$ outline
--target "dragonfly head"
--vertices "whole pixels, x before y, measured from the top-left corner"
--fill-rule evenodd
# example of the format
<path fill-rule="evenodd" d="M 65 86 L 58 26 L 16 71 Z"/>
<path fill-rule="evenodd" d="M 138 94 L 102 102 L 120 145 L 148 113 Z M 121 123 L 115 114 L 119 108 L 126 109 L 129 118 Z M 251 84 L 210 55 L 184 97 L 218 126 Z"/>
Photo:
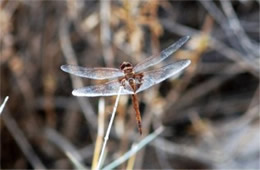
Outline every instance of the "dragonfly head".
<path fill-rule="evenodd" d="M 131 70 L 133 69 L 133 65 L 129 62 L 123 62 L 120 66 L 120 68 L 122 71 Z"/>

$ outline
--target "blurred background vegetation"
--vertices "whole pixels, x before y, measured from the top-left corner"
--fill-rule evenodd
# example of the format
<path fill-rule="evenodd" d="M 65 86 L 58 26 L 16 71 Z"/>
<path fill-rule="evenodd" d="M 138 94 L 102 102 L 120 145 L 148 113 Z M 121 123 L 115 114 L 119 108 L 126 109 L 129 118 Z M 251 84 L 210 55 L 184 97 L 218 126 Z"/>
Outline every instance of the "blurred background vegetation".
<path fill-rule="evenodd" d="M 1 169 L 28 169 L 32 168 L 51 169 L 69 169 L 82 167 L 89 168 L 96 166 L 97 157 L 103 133 L 102 129 L 106 128 L 116 97 L 96 98 L 80 98 L 72 96 L 71 91 L 75 88 L 102 82 L 70 76 L 59 69 L 62 64 L 71 64 L 89 67 L 118 67 L 124 61 L 129 61 L 135 64 L 150 56 L 155 55 L 181 37 L 191 35 L 191 40 L 181 49 L 159 66 L 171 61 L 186 58 L 191 60 L 192 64 L 177 78 L 167 80 L 139 94 L 139 98 L 143 121 L 143 136 L 138 135 L 130 96 L 121 96 L 111 136 L 106 151 L 104 166 L 117 159 L 131 148 L 132 144 L 141 140 L 159 127 L 164 126 L 164 131 L 154 140 L 129 160 L 116 168 L 123 169 L 195 169 L 259 169 L 260 148 L 259 119 L 259 1 L 204 1 L 132 0 L 91 1 L 73 0 L 64 1 L 0 0 L 0 34 L 1 50 L 0 57 L 1 104 L 5 96 L 9 96 L 9 100 L 0 118 L 1 144 Z"/>

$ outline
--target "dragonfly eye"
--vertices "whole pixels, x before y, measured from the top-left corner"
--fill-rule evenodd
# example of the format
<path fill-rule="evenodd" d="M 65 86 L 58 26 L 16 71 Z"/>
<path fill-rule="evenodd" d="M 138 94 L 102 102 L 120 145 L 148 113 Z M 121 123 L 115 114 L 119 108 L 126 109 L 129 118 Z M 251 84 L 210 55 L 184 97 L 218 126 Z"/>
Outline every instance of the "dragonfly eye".
<path fill-rule="evenodd" d="M 121 70 L 124 70 L 126 68 L 130 68 L 128 67 L 132 68 L 133 67 L 131 63 L 127 62 L 123 62 L 120 67 Z"/>

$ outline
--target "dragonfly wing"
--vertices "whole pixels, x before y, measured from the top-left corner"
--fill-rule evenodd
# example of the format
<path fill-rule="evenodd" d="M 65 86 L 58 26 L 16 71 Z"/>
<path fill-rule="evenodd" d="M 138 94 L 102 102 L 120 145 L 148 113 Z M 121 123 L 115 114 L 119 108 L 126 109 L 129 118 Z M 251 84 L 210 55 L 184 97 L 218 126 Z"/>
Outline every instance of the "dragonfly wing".
<path fill-rule="evenodd" d="M 73 90 L 72 94 L 75 96 L 82 96 L 91 97 L 106 96 L 110 96 L 117 95 L 121 84 L 118 80 L 113 80 L 104 84 L 89 86 L 88 86 L 81 88 Z M 133 91 L 129 88 L 123 88 L 120 95 L 133 94 Z"/>
<path fill-rule="evenodd" d="M 191 62 L 190 60 L 181 60 L 176 62 L 165 66 L 159 69 L 151 71 L 145 72 L 143 78 L 143 82 L 139 89 L 135 92 L 137 93 L 142 91 L 154 85 L 159 83 L 172 76 L 178 73 L 187 67 Z"/>
<path fill-rule="evenodd" d="M 61 68 L 63 71 L 77 76 L 82 77 L 93 79 L 110 79 L 125 75 L 124 74 L 120 69 L 112 68 L 108 68 L 102 67 L 98 68 L 89 68 L 77 66 L 71 65 L 62 65 Z"/>
<path fill-rule="evenodd" d="M 176 42 L 161 52 L 159 56 L 153 56 L 146 59 L 140 63 L 135 66 L 134 68 L 135 72 L 139 72 L 140 71 L 156 64 L 167 58 L 169 56 L 175 52 L 187 42 L 190 38 L 190 36 L 186 36 L 180 39 Z"/>

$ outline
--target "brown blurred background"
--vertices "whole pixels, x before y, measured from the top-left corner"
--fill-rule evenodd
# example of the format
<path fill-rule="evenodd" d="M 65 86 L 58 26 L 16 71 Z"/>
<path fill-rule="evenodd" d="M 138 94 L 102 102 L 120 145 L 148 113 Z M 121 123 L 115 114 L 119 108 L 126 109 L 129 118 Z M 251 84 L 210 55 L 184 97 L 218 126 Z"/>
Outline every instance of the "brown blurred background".
<path fill-rule="evenodd" d="M 118 67 L 124 61 L 129 61 L 135 64 L 150 56 L 155 55 L 185 35 L 191 35 L 189 42 L 171 57 L 157 66 L 161 66 L 172 61 L 186 58 L 192 61 L 191 65 L 180 75 L 174 79 L 169 79 L 138 94 L 143 121 L 144 133 L 141 137 L 138 133 L 130 96 L 121 96 L 116 117 L 108 144 L 104 166 L 115 160 L 130 149 L 132 144 L 141 140 L 161 126 L 165 127 L 164 131 L 155 139 L 128 161 L 116 167 L 122 169 L 232 169 L 259 169 L 260 147 L 259 120 L 259 1 L 184 1 L 152 0 L 148 1 L 134 0 L 93 1 L 73 0 L 62 1 L 0 0 L 0 35 L 1 45 L 0 62 L 1 104 L 7 95 L 9 99 L 0 118 L 1 144 L 1 169 L 55 169 L 92 168 L 97 161 L 92 159 L 98 145 L 97 135 L 100 128 L 107 126 L 116 97 L 94 98 L 80 98 L 72 96 L 71 91 L 75 88 L 104 82 L 79 78 L 60 71 L 60 65 L 71 64 L 89 67 Z M 98 121 L 103 108 L 106 121 Z M 101 104 L 105 101 L 105 107 Z"/>

